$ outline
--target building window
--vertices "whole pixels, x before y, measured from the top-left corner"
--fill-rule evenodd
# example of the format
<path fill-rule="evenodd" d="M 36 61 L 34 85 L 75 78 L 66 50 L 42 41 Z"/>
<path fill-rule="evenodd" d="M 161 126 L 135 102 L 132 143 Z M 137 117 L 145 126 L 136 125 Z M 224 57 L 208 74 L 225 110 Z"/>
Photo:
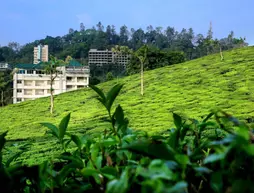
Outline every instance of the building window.
<path fill-rule="evenodd" d="M 17 84 L 22 84 L 22 80 L 17 80 Z"/>
<path fill-rule="evenodd" d="M 67 85 L 66 88 L 68 89 L 72 89 L 72 85 Z"/>
<path fill-rule="evenodd" d="M 83 88 L 85 87 L 81 85 L 78 85 L 77 87 L 78 89 Z"/>
<path fill-rule="evenodd" d="M 25 70 L 20 70 L 19 69 L 18 74 L 25 74 Z"/>
<path fill-rule="evenodd" d="M 77 80 L 80 81 L 84 81 L 84 77 L 77 77 Z"/>
<path fill-rule="evenodd" d="M 44 72 L 40 70 L 38 70 L 37 69 L 36 74 L 44 74 Z"/>
<path fill-rule="evenodd" d="M 17 93 L 22 93 L 22 89 L 17 89 Z"/>
<path fill-rule="evenodd" d="M 23 100 L 21 98 L 17 98 L 17 102 L 21 102 Z"/>
<path fill-rule="evenodd" d="M 70 81 L 72 80 L 72 77 L 67 77 L 67 80 Z"/>
<path fill-rule="evenodd" d="M 44 90 L 42 89 L 39 89 L 35 90 L 35 95 L 44 95 Z"/>
<path fill-rule="evenodd" d="M 33 70 L 27 70 L 27 74 L 33 74 Z"/>

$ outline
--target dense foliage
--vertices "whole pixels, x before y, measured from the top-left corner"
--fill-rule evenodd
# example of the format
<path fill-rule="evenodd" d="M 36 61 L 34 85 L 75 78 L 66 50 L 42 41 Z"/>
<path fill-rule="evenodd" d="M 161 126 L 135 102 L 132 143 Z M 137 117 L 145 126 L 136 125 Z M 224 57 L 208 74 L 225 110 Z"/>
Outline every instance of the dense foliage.
<path fill-rule="evenodd" d="M 49 45 L 49 53 L 61 59 L 71 56 L 86 66 L 88 63 L 88 52 L 91 48 L 102 49 L 109 49 L 114 48 L 115 45 L 127 46 L 135 52 L 145 44 L 149 46 L 148 59 L 145 64 L 145 70 L 153 69 L 164 66 L 183 62 L 185 59 L 189 60 L 201 57 L 210 54 L 219 52 L 220 50 L 225 51 L 233 48 L 242 47 L 247 45 L 244 38 L 235 38 L 233 31 L 225 38 L 220 39 L 220 40 L 213 38 L 213 32 L 211 26 L 208 31 L 207 35 L 195 34 L 192 28 L 188 29 L 183 29 L 179 32 L 172 27 L 167 27 L 164 31 L 162 27 L 147 26 L 146 32 L 140 28 L 136 30 L 132 28 L 129 31 L 126 25 L 121 27 L 119 33 L 118 33 L 113 25 L 107 25 L 106 30 L 100 21 L 96 26 L 91 29 L 85 29 L 84 24 L 80 23 L 80 30 L 69 29 L 69 33 L 61 37 L 59 36 L 55 37 L 47 36 L 46 38 L 29 43 L 21 46 L 16 42 L 11 42 L 6 46 L 0 46 L 0 62 L 7 62 L 14 65 L 18 63 L 33 63 L 33 48 L 39 44 L 45 44 Z M 127 74 L 131 74 L 139 72 L 139 63 L 137 57 L 132 57 L 131 63 L 127 65 L 127 72 L 125 67 L 118 65 L 115 66 L 111 64 L 98 68 L 97 66 L 90 66 L 91 77 L 90 78 L 90 83 L 94 85 L 107 80 L 107 73 L 111 72 L 116 77 L 122 77 Z M 11 101 L 10 95 L 6 95 L 7 101 Z M 0 84 L 5 83 L 0 80 Z"/>
<path fill-rule="evenodd" d="M 114 193 L 137 192 L 203 193 L 216 192 L 221 193 L 228 192 L 232 193 L 253 192 L 254 148 L 252 142 L 254 138 L 249 126 L 223 111 L 212 112 L 201 121 L 194 119 L 184 119 L 177 114 L 173 112 L 174 128 L 165 131 L 163 136 L 149 135 L 145 132 L 135 131 L 129 128 L 127 119 L 120 104 L 114 110 L 112 106 L 123 85 L 117 84 L 106 94 L 97 87 L 91 86 L 97 94 L 97 99 L 106 110 L 109 116 L 104 120 L 112 124 L 109 128 L 105 128 L 98 138 L 94 138 L 88 135 L 76 135 L 68 132 L 68 125 L 71 118 L 70 112 L 63 118 L 58 126 L 48 123 L 40 123 L 48 129 L 49 133 L 55 137 L 61 146 L 62 153 L 58 156 L 58 162 L 47 161 L 41 164 L 32 166 L 26 166 L 13 162 L 24 150 L 20 151 L 7 160 L 2 155 L 5 145 L 7 132 L 0 135 L 1 166 L 0 171 L 1 184 L 0 191 L 5 192 L 102 192 Z M 70 150 L 69 146 L 75 147 Z"/>
<path fill-rule="evenodd" d="M 117 99 L 115 104 L 121 104 L 129 121 L 129 126 L 134 129 L 158 135 L 167 128 L 173 127 L 173 120 L 169 113 L 173 111 L 184 117 L 196 118 L 200 120 L 214 108 L 222 109 L 232 114 L 241 120 L 246 120 L 254 125 L 254 112 L 253 108 L 254 104 L 254 62 L 254 47 L 248 47 L 224 52 L 224 60 L 221 62 L 219 54 L 210 55 L 199 59 L 186 62 L 179 65 L 173 65 L 144 72 L 144 96 L 140 96 L 140 74 L 133 75 L 119 79 L 116 77 L 111 81 L 100 84 L 97 86 L 104 90 L 108 90 L 115 84 L 120 83 L 125 85 Z M 44 136 L 46 129 L 39 124 L 42 120 L 56 124 L 60 121 L 63 115 L 72 111 L 72 117 L 69 126 L 69 133 L 81 135 L 86 134 L 94 136 L 100 134 L 104 128 L 109 128 L 109 123 L 104 121 L 107 115 L 102 109 L 95 99 L 95 95 L 89 87 L 84 89 L 65 93 L 55 96 L 55 111 L 53 115 L 49 114 L 50 106 L 50 98 L 46 97 L 31 101 L 26 101 L 19 104 L 11 105 L 0 109 L 0 132 L 8 131 L 8 144 L 10 151 L 16 152 L 17 147 L 22 146 L 27 143 L 31 144 L 28 150 L 21 155 L 18 159 L 29 165 L 40 163 L 57 155 L 61 152 L 61 148 L 51 136 Z"/>
<path fill-rule="evenodd" d="M 13 92 L 12 89 L 12 74 L 10 69 L 8 69 L 0 71 L 0 105 L 1 107 L 6 105 L 12 103 Z"/>
<path fill-rule="evenodd" d="M 183 29 L 179 32 L 172 27 L 167 27 L 167 28 L 148 26 L 146 30 L 129 28 L 125 25 L 121 27 L 119 33 L 118 33 L 113 25 L 107 25 L 106 30 L 100 21 L 96 26 L 90 29 L 85 29 L 84 24 L 81 24 L 79 30 L 69 29 L 69 33 L 61 37 L 59 36 L 55 37 L 47 36 L 46 38 L 29 43 L 25 45 L 21 46 L 16 42 L 10 42 L 8 46 L 0 47 L 0 62 L 4 61 L 15 64 L 16 63 L 32 63 L 33 59 L 33 47 L 41 43 L 49 45 L 49 53 L 61 59 L 71 56 L 84 64 L 87 64 L 88 52 L 91 48 L 100 49 L 110 49 L 116 45 L 127 46 L 135 51 L 145 44 L 164 50 L 164 49 L 183 52 L 188 60 L 197 58 L 209 54 L 219 52 L 221 46 L 223 51 L 238 47 L 241 47 L 247 45 L 244 38 L 235 38 L 233 31 L 226 37 L 219 40 L 213 37 L 213 32 L 211 26 L 206 35 L 199 34 L 195 34 L 192 28 L 188 29 Z"/>

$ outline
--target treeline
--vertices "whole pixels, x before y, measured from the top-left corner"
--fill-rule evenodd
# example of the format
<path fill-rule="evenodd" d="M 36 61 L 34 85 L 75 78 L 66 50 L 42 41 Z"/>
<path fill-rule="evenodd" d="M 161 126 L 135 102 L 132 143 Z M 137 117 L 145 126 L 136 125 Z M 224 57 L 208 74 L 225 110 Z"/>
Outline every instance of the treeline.
<path fill-rule="evenodd" d="M 119 33 L 113 25 L 109 25 L 105 27 L 100 21 L 96 26 L 89 29 L 86 29 L 83 23 L 80 24 L 80 30 L 75 30 L 70 28 L 67 35 L 54 37 L 48 36 L 44 39 L 34 41 L 21 46 L 16 42 L 10 42 L 8 46 L 0 47 L 0 62 L 3 61 L 13 64 L 18 63 L 31 63 L 33 60 L 33 47 L 39 44 L 45 44 L 49 45 L 49 53 L 61 59 L 71 56 L 77 60 L 84 64 L 88 64 L 88 52 L 91 48 L 102 49 L 111 49 L 114 45 L 127 46 L 135 51 L 145 44 L 162 50 L 177 51 L 183 52 L 186 59 L 189 60 L 201 57 L 213 53 L 219 52 L 219 49 L 226 50 L 247 45 L 244 38 L 234 38 L 234 32 L 230 32 L 228 36 L 219 40 L 213 37 L 212 27 L 208 30 L 207 34 L 195 34 L 192 28 L 179 31 L 172 27 L 167 27 L 167 28 L 148 26 L 146 30 L 139 28 L 140 29 L 129 28 L 125 25 L 120 28 Z"/>

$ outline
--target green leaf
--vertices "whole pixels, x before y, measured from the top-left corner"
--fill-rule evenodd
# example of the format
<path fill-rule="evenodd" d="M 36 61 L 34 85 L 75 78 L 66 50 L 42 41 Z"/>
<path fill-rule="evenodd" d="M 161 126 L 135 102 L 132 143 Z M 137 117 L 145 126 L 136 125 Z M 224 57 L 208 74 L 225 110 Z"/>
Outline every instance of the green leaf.
<path fill-rule="evenodd" d="M 48 128 L 49 129 L 50 129 L 52 135 L 56 137 L 58 140 L 59 138 L 59 133 L 58 128 L 54 125 L 50 123 L 41 123 L 41 125 Z"/>
<path fill-rule="evenodd" d="M 116 169 L 117 168 L 106 166 L 102 168 L 100 169 L 102 170 L 100 170 L 103 175 L 109 179 L 112 180 L 117 177 L 118 173 Z"/>
<path fill-rule="evenodd" d="M 174 149 L 175 150 L 177 150 L 179 146 L 180 129 L 175 129 L 177 130 L 173 130 L 173 131 L 170 135 L 168 141 L 168 145 Z"/>
<path fill-rule="evenodd" d="M 182 125 L 182 118 L 178 115 L 174 113 L 173 114 L 174 123 L 177 129 L 181 129 Z"/>
<path fill-rule="evenodd" d="M 126 193 L 128 190 L 128 173 L 125 169 L 125 171 L 123 171 L 119 180 L 117 179 L 111 181 L 107 184 L 106 193 Z"/>
<path fill-rule="evenodd" d="M 80 138 L 76 135 L 71 135 L 71 140 L 76 144 L 79 149 L 81 149 L 82 144 Z"/>
<path fill-rule="evenodd" d="M 186 126 L 182 128 L 180 132 L 180 139 L 183 140 L 184 140 L 185 137 L 189 129 L 190 128 Z"/>
<path fill-rule="evenodd" d="M 83 176 L 88 176 L 97 175 L 100 173 L 96 170 L 91 168 L 83 168 L 81 171 L 81 172 Z"/>
<path fill-rule="evenodd" d="M 193 169 L 197 172 L 203 174 L 208 174 L 212 172 L 213 171 L 205 167 L 194 167 Z"/>
<path fill-rule="evenodd" d="M 59 158 L 65 160 L 71 161 L 71 166 L 74 168 L 83 168 L 84 166 L 82 159 L 76 156 L 70 156 L 60 155 Z"/>
<path fill-rule="evenodd" d="M 22 152 L 19 152 L 10 157 L 6 162 L 5 166 L 8 167 L 10 166 L 11 162 L 15 161 L 24 151 L 20 151 Z"/>
<path fill-rule="evenodd" d="M 2 148 L 3 149 L 6 142 L 6 138 L 5 138 L 8 132 L 8 131 L 5 132 L 0 135 L 0 152 L 2 152 Z"/>
<path fill-rule="evenodd" d="M 215 191 L 213 192 L 218 192 L 218 193 L 222 192 L 223 185 L 223 181 L 222 174 L 221 172 L 214 172 L 211 177 L 211 181 L 210 184 L 211 188 Z"/>
<path fill-rule="evenodd" d="M 84 168 L 81 170 L 81 174 L 85 177 L 89 177 L 92 176 L 95 180 L 97 184 L 100 184 L 101 182 L 100 172 L 94 169 L 90 168 Z"/>
<path fill-rule="evenodd" d="M 102 165 L 102 156 L 100 155 L 96 158 L 95 162 L 95 166 L 96 164 L 97 169 L 100 169 Z"/>
<path fill-rule="evenodd" d="M 243 147 L 243 148 L 248 155 L 250 156 L 254 156 L 254 144 L 249 144 Z"/>
<path fill-rule="evenodd" d="M 214 114 L 214 112 L 210 113 L 203 121 L 203 123 L 210 119 Z"/>
<path fill-rule="evenodd" d="M 124 113 L 122 107 L 119 105 L 118 105 L 115 111 L 115 115 L 116 121 L 118 124 L 122 124 L 124 120 Z"/>
<path fill-rule="evenodd" d="M 105 106 L 106 106 L 105 102 L 106 104 L 106 98 L 102 90 L 97 87 L 93 85 L 88 86 L 93 89 L 101 98 L 100 97 L 100 102 Z"/>
<path fill-rule="evenodd" d="M 175 157 L 176 161 L 180 164 L 185 168 L 186 168 L 186 165 L 190 163 L 189 157 L 187 155 L 181 154 L 176 154 Z"/>
<path fill-rule="evenodd" d="M 56 180 L 61 186 L 63 185 L 65 180 L 69 174 L 73 171 L 73 167 L 69 165 L 67 165 L 63 167 L 59 173 L 56 178 Z"/>
<path fill-rule="evenodd" d="M 156 145 L 156 142 L 152 143 L 150 142 L 152 141 L 144 140 L 142 141 L 134 142 L 130 144 L 124 145 L 122 149 L 126 149 L 132 152 L 141 154 L 145 156 L 149 156 L 149 157 L 162 159 L 167 160 L 174 160 L 174 155 L 175 153 L 173 149 L 171 148 L 167 144 L 159 142 Z"/>
<path fill-rule="evenodd" d="M 70 118 L 70 113 L 67 113 L 69 114 L 65 116 L 61 121 L 59 127 L 59 139 L 62 140 L 63 140 L 65 134 L 67 129 Z"/>
<path fill-rule="evenodd" d="M 105 139 L 102 143 L 104 147 L 108 147 L 113 145 L 117 145 L 118 143 L 118 141 L 114 138 L 107 138 L 109 139 Z"/>
<path fill-rule="evenodd" d="M 225 158 L 226 154 L 225 152 L 219 154 L 215 154 L 209 155 L 209 156 L 205 158 L 204 163 L 205 164 L 216 162 Z"/>
<path fill-rule="evenodd" d="M 110 112 L 112 105 L 114 101 L 118 95 L 123 86 L 122 84 L 116 84 L 115 86 L 111 88 L 111 89 L 107 94 L 106 101 L 107 99 L 106 103 L 106 107 L 108 110 Z"/>
<path fill-rule="evenodd" d="M 186 192 L 188 185 L 185 181 L 181 181 L 181 182 L 176 183 L 176 184 L 166 192 L 170 193 L 181 193 Z"/>

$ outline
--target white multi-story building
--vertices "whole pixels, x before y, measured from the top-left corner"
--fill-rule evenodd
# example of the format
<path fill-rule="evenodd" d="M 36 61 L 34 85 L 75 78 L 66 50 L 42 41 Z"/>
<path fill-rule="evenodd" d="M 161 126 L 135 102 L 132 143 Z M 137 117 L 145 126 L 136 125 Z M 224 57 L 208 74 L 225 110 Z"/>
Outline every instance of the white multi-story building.
<path fill-rule="evenodd" d="M 43 97 L 50 96 L 50 75 L 44 73 L 41 63 L 37 64 L 17 64 L 13 78 L 13 103 L 16 103 L 24 101 L 38 98 Z M 83 66 L 76 61 L 72 60 L 68 66 L 63 66 L 58 68 L 59 73 L 53 83 L 54 95 L 59 94 L 64 92 L 86 87 L 89 85 L 89 67 Z"/>
<path fill-rule="evenodd" d="M 0 63 L 0 69 L 1 71 L 11 69 L 11 66 L 7 63 Z"/>
<path fill-rule="evenodd" d="M 89 62 L 88 60 L 89 66 L 97 65 L 95 66 L 101 66 L 109 64 L 116 64 L 121 65 L 124 67 L 125 67 L 127 63 L 128 63 L 130 59 L 130 55 L 126 54 L 119 54 L 115 52 L 108 50 L 103 50 L 91 49 L 89 52 Z"/>

